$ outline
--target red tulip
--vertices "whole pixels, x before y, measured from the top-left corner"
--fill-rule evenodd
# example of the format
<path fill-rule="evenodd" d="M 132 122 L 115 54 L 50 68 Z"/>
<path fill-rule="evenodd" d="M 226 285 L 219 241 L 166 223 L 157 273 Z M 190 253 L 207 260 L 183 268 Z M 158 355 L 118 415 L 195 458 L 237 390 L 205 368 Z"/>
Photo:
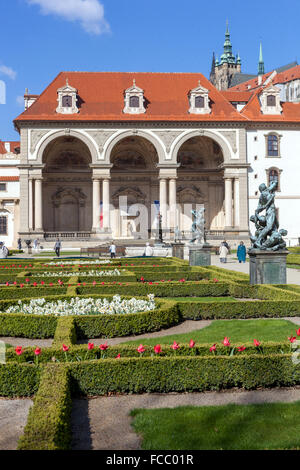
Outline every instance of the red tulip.
<path fill-rule="evenodd" d="M 224 346 L 230 346 L 230 342 L 228 338 L 226 337 L 225 336 L 223 342 Z"/>
<path fill-rule="evenodd" d="M 23 288 L 24 286 L 24 284 L 20 284 L 20 288 Z"/>
<path fill-rule="evenodd" d="M 52 287 L 53 285 L 54 284 L 50 282 L 49 285 L 50 286 Z"/>
<path fill-rule="evenodd" d="M 15 280 L 13 284 L 16 285 L 17 285 L 17 282 Z"/>
<path fill-rule="evenodd" d="M 117 359 L 121 358 L 121 354 L 120 353 L 114 358 Z"/>
<path fill-rule="evenodd" d="M 297 331 L 296 329 L 296 332 L 297 336 L 300 336 L 300 327 Z"/>
<path fill-rule="evenodd" d="M 254 345 L 257 347 L 261 345 L 259 344 L 261 344 L 258 340 L 254 339 Z"/>
<path fill-rule="evenodd" d="M 174 351 L 175 350 L 179 349 L 180 346 L 179 345 L 175 340 L 173 344 L 171 347 Z"/>
<path fill-rule="evenodd" d="M 94 349 L 94 343 L 90 343 L 89 341 L 88 346 L 88 350 L 90 350 Z"/>
<path fill-rule="evenodd" d="M 93 286 L 96 286 L 96 281 L 93 281 Z"/>
<path fill-rule="evenodd" d="M 154 345 L 154 351 L 156 354 L 160 354 L 162 350 L 161 347 L 160 343 L 159 345 L 158 343 L 155 347 Z"/>
<path fill-rule="evenodd" d="M 243 345 L 237 348 L 239 352 L 240 351 L 241 352 L 245 350 L 247 348 Z"/>
<path fill-rule="evenodd" d="M 216 278 L 214 278 L 213 281 L 214 282 L 216 283 L 220 281 Z"/>
<path fill-rule="evenodd" d="M 290 343 L 294 343 L 296 341 L 296 337 L 293 337 L 292 334 L 289 338 L 288 336 L 288 341 L 289 339 Z"/>
<path fill-rule="evenodd" d="M 107 350 L 109 346 L 108 347 L 107 342 L 103 343 L 105 344 L 100 344 L 99 348 L 103 351 Z"/>
<path fill-rule="evenodd" d="M 29 277 L 28 279 L 27 277 L 26 282 L 29 283 L 30 281 Z"/>
<path fill-rule="evenodd" d="M 192 348 L 195 346 L 195 342 L 191 339 L 189 343 L 189 347 Z"/>
<path fill-rule="evenodd" d="M 141 354 L 145 352 L 145 349 L 143 345 L 141 343 L 137 349 L 137 351 Z"/>
<path fill-rule="evenodd" d="M 216 344 L 214 344 L 210 347 L 209 351 L 210 349 L 210 352 L 212 352 L 216 351 Z"/>
<path fill-rule="evenodd" d="M 38 356 L 42 353 L 42 352 L 41 348 L 37 347 L 35 350 L 35 355 Z"/>
<path fill-rule="evenodd" d="M 9 282 L 6 282 L 6 286 L 9 286 Z"/>
<path fill-rule="evenodd" d="M 43 281 L 41 281 L 41 285 L 45 285 L 45 282 Z"/>
<path fill-rule="evenodd" d="M 144 277 L 141 277 L 140 280 L 141 281 L 143 282 L 144 281 Z"/>
<path fill-rule="evenodd" d="M 69 347 L 63 344 L 62 348 L 64 352 L 67 352 L 69 349 Z"/>
<path fill-rule="evenodd" d="M 34 282 L 33 285 L 35 288 L 37 286 L 37 282 Z"/>
<path fill-rule="evenodd" d="M 23 350 L 22 346 L 17 346 L 15 349 L 16 354 L 19 356 L 21 356 L 24 351 Z"/>

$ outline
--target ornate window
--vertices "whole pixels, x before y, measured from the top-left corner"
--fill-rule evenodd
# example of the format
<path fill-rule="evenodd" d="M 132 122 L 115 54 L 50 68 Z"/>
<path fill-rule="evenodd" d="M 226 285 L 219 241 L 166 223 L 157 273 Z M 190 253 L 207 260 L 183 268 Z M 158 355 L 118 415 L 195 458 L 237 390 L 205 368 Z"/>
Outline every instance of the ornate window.
<path fill-rule="evenodd" d="M 198 87 L 190 91 L 189 97 L 189 101 L 190 105 L 189 112 L 191 114 L 210 114 L 211 110 L 209 104 L 209 94 L 208 90 L 201 86 L 200 81 L 198 83 Z"/>
<path fill-rule="evenodd" d="M 276 191 L 281 191 L 280 182 L 280 177 L 282 170 L 281 170 L 277 168 L 273 167 L 266 170 L 267 180 L 268 187 L 271 183 L 277 181 L 277 187 Z"/>
<path fill-rule="evenodd" d="M 274 86 L 271 81 L 271 84 L 263 90 L 260 96 L 261 106 L 261 110 L 262 114 L 279 115 L 281 114 L 282 110 L 282 108 L 280 102 L 280 88 Z"/>
<path fill-rule="evenodd" d="M 68 80 L 67 78 L 66 83 L 65 87 L 60 88 L 57 90 L 58 96 L 58 106 L 56 110 L 57 113 L 62 114 L 75 114 L 79 112 L 77 105 L 78 98 L 77 97 L 77 90 L 69 85 Z"/>
<path fill-rule="evenodd" d="M 265 134 L 266 144 L 266 157 L 280 157 L 280 145 L 281 135 L 278 134 L 274 132 L 273 132 L 266 135 Z"/>
<path fill-rule="evenodd" d="M 133 85 L 129 88 L 125 90 L 125 96 L 124 100 L 125 104 L 123 111 L 123 113 L 128 114 L 142 114 L 146 112 L 146 109 L 144 103 L 145 103 L 144 92 L 142 89 L 137 86 L 135 80 L 133 80 Z"/>
<path fill-rule="evenodd" d="M 3 235 L 7 235 L 7 216 L 0 216 L 0 234 Z"/>

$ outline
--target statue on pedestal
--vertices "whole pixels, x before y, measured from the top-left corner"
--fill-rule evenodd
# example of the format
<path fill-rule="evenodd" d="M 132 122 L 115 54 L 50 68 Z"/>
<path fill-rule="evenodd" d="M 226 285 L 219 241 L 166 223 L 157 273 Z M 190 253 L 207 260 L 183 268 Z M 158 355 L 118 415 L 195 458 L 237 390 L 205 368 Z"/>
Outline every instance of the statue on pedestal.
<path fill-rule="evenodd" d="M 278 220 L 276 215 L 275 200 L 275 192 L 278 183 L 277 180 L 271 183 L 268 188 L 264 183 L 259 186 L 260 195 L 259 202 L 255 214 L 250 217 L 250 221 L 254 223 L 256 228 L 255 235 L 250 237 L 252 244 L 252 249 L 272 251 L 282 250 L 286 248 L 286 244 L 282 237 L 287 236 L 287 231 L 283 229 L 278 230 L 279 226 Z M 259 215 L 264 211 L 265 211 L 265 215 Z"/>
<path fill-rule="evenodd" d="M 191 243 L 199 244 L 199 245 L 204 241 L 205 243 L 205 219 L 204 217 L 205 209 L 204 207 L 199 210 L 192 210 L 191 212 L 193 216 L 193 221 L 191 229 L 193 236 Z"/>

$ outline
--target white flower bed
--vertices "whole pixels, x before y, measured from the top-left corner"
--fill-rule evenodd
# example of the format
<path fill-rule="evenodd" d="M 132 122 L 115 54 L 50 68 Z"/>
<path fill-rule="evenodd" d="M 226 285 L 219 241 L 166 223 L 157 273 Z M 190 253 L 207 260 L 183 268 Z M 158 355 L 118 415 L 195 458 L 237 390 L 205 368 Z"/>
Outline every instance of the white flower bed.
<path fill-rule="evenodd" d="M 24 303 L 19 299 L 18 304 L 11 306 L 4 313 L 20 313 L 38 315 L 49 315 L 60 316 L 83 315 L 114 314 L 126 314 L 150 311 L 154 310 L 156 306 L 154 299 L 154 294 L 149 294 L 147 300 L 133 298 L 129 299 L 123 299 L 123 301 L 119 295 L 114 296 L 112 301 L 105 299 L 81 298 L 75 297 L 70 300 L 47 301 L 43 298 L 37 299 L 33 299 L 28 303 Z"/>
<path fill-rule="evenodd" d="M 85 276 L 94 277 L 115 276 L 121 276 L 121 272 L 117 269 L 112 270 L 98 271 L 93 270 L 86 272 L 44 272 L 39 274 L 35 274 L 36 277 L 60 277 L 64 276 L 65 277 L 78 276 L 82 277 Z"/>
<path fill-rule="evenodd" d="M 89 261 L 82 260 L 72 261 L 64 261 L 60 263 L 54 262 L 50 262 L 46 265 L 52 266 L 56 266 L 75 265 L 87 265 L 106 264 L 111 264 L 111 260 L 103 259 L 97 259 L 99 260 Z"/>

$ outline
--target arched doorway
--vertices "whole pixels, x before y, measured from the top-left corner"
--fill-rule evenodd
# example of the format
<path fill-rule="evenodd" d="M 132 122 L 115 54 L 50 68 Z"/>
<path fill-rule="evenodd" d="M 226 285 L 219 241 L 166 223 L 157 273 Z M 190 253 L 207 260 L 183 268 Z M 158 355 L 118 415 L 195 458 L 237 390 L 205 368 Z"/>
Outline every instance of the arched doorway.
<path fill-rule="evenodd" d="M 157 167 L 158 161 L 158 154 L 153 144 L 143 137 L 135 136 L 130 136 L 124 138 L 115 145 L 111 153 L 111 161 L 112 165 L 111 174 L 111 201 L 114 208 L 111 220 L 112 233 L 114 238 L 138 238 L 146 239 L 151 237 L 151 230 L 156 229 L 156 220 L 159 209 L 159 192 L 158 171 Z"/>
<path fill-rule="evenodd" d="M 92 228 L 92 171 L 90 167 L 92 160 L 88 147 L 80 140 L 71 136 L 64 136 L 56 139 L 48 144 L 43 153 L 43 162 L 45 166 L 43 170 L 43 226 L 45 232 L 90 232 Z"/>
<path fill-rule="evenodd" d="M 196 136 L 190 138 L 182 144 L 178 151 L 177 160 L 180 165 L 178 169 L 177 191 L 178 211 L 178 224 L 180 229 L 188 238 L 190 235 L 192 219 L 191 211 L 204 206 L 205 207 L 206 229 L 212 231 L 220 231 L 224 230 L 224 171 L 221 167 L 224 160 L 222 149 L 218 143 L 209 137 L 205 136 Z"/>

